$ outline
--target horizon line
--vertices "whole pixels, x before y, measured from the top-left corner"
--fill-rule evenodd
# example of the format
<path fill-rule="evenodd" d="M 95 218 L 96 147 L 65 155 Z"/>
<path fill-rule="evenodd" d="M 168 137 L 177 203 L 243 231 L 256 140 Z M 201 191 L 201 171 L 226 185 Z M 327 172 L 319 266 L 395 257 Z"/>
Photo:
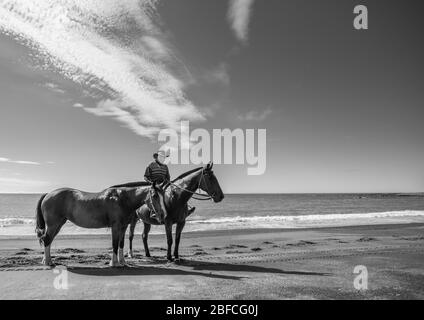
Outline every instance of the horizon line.
<path fill-rule="evenodd" d="M 268 194 L 275 195 L 281 195 L 288 194 L 286 195 L 297 194 L 388 194 L 411 195 L 424 195 L 424 191 L 411 191 L 403 192 L 405 191 L 397 192 L 393 191 L 387 192 L 379 192 L 374 191 L 370 192 L 229 192 L 224 194 L 229 195 L 270 195 Z M 0 192 L 0 195 L 14 195 L 12 194 L 21 195 L 28 195 L 45 194 L 50 192 Z M 106 190 L 104 189 L 98 192 Z"/>

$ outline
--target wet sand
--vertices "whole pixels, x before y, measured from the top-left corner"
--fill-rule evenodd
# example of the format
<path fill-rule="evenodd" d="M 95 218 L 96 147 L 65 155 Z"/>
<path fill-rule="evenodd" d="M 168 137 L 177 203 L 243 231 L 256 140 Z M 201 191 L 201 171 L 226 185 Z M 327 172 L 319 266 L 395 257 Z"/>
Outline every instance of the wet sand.
<path fill-rule="evenodd" d="M 109 236 L 58 236 L 52 244 L 52 255 L 57 267 L 52 269 L 41 265 L 42 251 L 35 237 L 0 238 L 0 299 L 424 299 L 424 228 L 423 224 L 366 226 L 294 230 L 266 229 L 219 231 L 184 233 L 180 247 L 181 263 L 166 262 L 166 241 L 164 235 L 151 235 L 149 239 L 152 258 L 143 257 L 141 237 L 137 236 L 134 242 L 135 258 L 126 258 L 128 266 L 123 268 L 112 268 L 108 266 L 111 249 L 111 241 Z M 368 273 L 368 290 L 357 291 L 354 286 L 354 268 L 359 265 L 366 266 Z M 68 289 L 55 289 L 55 278 L 66 267 L 67 273 Z"/>

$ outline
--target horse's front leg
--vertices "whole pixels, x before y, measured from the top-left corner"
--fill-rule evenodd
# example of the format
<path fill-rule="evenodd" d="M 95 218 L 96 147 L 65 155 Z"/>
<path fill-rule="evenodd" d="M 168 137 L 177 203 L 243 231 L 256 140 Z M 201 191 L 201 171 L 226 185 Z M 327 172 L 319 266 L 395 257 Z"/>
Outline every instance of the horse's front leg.
<path fill-rule="evenodd" d="M 121 266 L 125 266 L 126 264 L 124 257 L 124 252 L 123 254 L 125 239 L 125 235 L 128 225 L 125 224 L 125 226 L 122 226 L 120 230 L 119 248 L 118 251 L 118 262 Z"/>
<path fill-rule="evenodd" d="M 172 223 L 165 222 L 165 228 L 167 240 L 167 257 L 168 261 L 173 261 L 172 255 L 171 252 L 173 240 L 172 235 Z"/>
<path fill-rule="evenodd" d="M 148 235 L 151 228 L 151 225 L 147 223 L 144 223 L 144 227 L 142 235 L 142 238 L 145 252 L 145 256 L 147 257 L 151 257 L 148 246 Z"/>
<path fill-rule="evenodd" d="M 176 234 L 174 252 L 174 256 L 176 261 L 180 261 L 179 254 L 179 245 L 182 231 L 185 225 L 185 220 L 182 222 L 178 222 L 176 228 Z"/>
<path fill-rule="evenodd" d="M 112 248 L 113 252 L 112 253 L 112 257 L 109 265 L 112 267 L 116 267 L 120 266 L 118 262 L 117 255 L 118 257 L 118 251 L 120 236 L 120 232 L 121 226 L 117 225 L 119 224 L 114 224 L 112 227 Z"/>
<path fill-rule="evenodd" d="M 134 233 L 137 221 L 137 219 L 135 219 L 131 222 L 129 232 L 129 247 L 128 256 L 129 258 L 133 258 L 134 256 L 133 252 L 133 248 L 132 244 L 133 244 Z"/>

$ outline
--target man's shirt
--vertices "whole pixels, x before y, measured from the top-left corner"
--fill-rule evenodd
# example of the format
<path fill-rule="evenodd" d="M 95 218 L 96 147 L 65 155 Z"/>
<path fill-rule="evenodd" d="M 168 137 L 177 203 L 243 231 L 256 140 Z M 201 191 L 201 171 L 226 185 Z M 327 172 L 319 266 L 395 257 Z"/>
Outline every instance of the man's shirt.
<path fill-rule="evenodd" d="M 156 161 L 152 161 L 148 166 L 145 171 L 145 178 L 150 181 L 160 183 L 166 180 L 166 181 L 170 181 L 170 176 L 169 171 L 167 165 L 160 163 Z"/>

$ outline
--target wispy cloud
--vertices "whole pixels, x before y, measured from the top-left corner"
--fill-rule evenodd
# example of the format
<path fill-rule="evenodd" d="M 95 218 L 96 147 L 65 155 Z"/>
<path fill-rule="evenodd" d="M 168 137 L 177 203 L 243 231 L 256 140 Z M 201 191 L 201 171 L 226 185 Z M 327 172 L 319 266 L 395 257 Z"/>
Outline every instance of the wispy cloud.
<path fill-rule="evenodd" d="M 41 165 L 42 163 L 34 161 L 22 160 L 15 160 L 8 158 L 4 157 L 0 157 L 0 164 L 1 162 L 4 163 L 21 164 L 24 165 Z M 55 162 L 51 161 L 47 161 L 46 164 L 55 164 Z"/>
<path fill-rule="evenodd" d="M 118 121 L 131 130 L 137 134 L 143 136 L 151 136 L 160 130 L 160 128 L 152 125 L 147 126 L 140 123 L 154 123 L 154 115 L 144 114 L 140 112 L 136 109 L 126 109 L 121 106 L 126 105 L 121 101 L 108 99 L 99 102 L 96 107 L 84 107 L 84 110 L 95 115 L 100 116 L 106 116 L 111 117 Z"/>
<path fill-rule="evenodd" d="M 13 161 L 13 163 L 19 164 L 30 165 L 40 165 L 40 163 L 32 161 L 18 160 L 17 161 Z"/>
<path fill-rule="evenodd" d="M 181 119 L 194 120 L 203 120 L 203 115 L 184 95 L 184 79 L 185 67 L 177 57 L 169 39 L 168 32 L 164 30 L 156 9 L 158 0 L 120 0 L 70 0 L 66 1 L 48 0 L 5 0 L 0 2 L 0 31 L 11 35 L 34 49 L 42 65 L 53 68 L 68 78 L 80 84 L 97 99 L 102 92 L 102 98 L 97 107 L 83 109 L 99 116 L 106 116 L 115 118 L 139 135 L 150 136 L 163 127 L 175 127 Z M 50 90 L 58 89 L 50 85 Z"/>
<path fill-rule="evenodd" d="M 266 109 L 262 111 L 250 111 L 244 114 L 242 114 L 238 115 L 238 119 L 242 121 L 262 121 L 266 119 L 272 112 L 273 111 L 269 108 Z"/>
<path fill-rule="evenodd" d="M 59 88 L 59 86 L 53 83 L 48 82 L 44 84 L 44 88 L 45 87 L 54 92 L 63 94 L 64 93 L 66 92 L 63 89 Z"/>
<path fill-rule="evenodd" d="M 0 157 L 0 162 L 12 163 L 16 164 L 33 165 L 40 165 L 40 163 L 38 162 L 33 161 L 19 160 L 12 160 L 8 158 L 2 157 Z"/>
<path fill-rule="evenodd" d="M 229 22 L 232 29 L 235 34 L 236 38 L 242 43 L 246 43 L 248 39 L 248 31 L 252 8 L 254 0 L 230 0 L 229 5 L 227 16 Z"/>

